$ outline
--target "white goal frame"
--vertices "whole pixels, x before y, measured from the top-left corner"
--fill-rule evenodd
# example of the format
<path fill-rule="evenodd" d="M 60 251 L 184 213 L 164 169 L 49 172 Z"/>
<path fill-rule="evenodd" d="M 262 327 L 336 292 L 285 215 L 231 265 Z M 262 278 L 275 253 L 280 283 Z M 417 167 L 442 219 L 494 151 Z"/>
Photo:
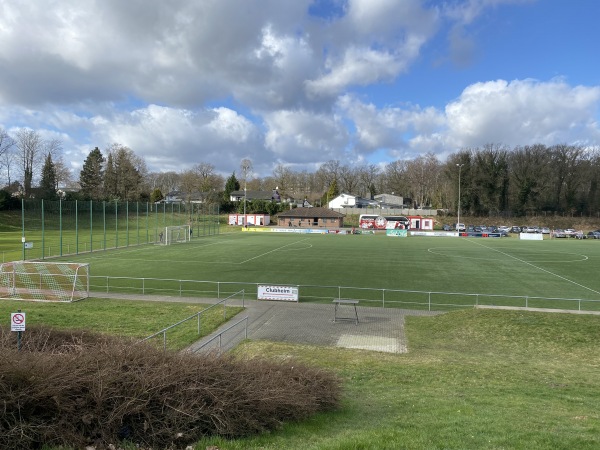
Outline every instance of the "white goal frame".
<path fill-rule="evenodd" d="M 159 244 L 166 245 L 170 245 L 178 243 L 183 243 L 190 242 L 190 225 L 181 225 L 179 226 L 166 226 L 163 232 L 161 232 L 162 237 L 159 234 Z"/>
<path fill-rule="evenodd" d="M 71 302 L 84 299 L 89 297 L 90 275 L 89 264 L 85 263 L 21 261 L 0 263 L 0 299 L 15 299 L 45 302 Z"/>

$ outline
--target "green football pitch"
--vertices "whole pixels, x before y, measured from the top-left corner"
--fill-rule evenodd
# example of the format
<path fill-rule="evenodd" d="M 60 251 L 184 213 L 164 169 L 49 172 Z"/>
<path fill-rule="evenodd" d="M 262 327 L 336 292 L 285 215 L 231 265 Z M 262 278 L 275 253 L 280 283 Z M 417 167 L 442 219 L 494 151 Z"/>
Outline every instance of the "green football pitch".
<path fill-rule="evenodd" d="M 63 261 L 89 262 L 92 279 L 92 290 L 122 289 L 154 293 L 177 291 L 180 295 L 201 290 L 201 295 L 222 295 L 244 289 L 256 292 L 255 284 L 299 285 L 301 300 L 326 301 L 338 297 L 387 302 L 385 306 L 398 302 L 426 304 L 434 294 L 436 303 L 459 304 L 503 304 L 515 306 L 550 306 L 536 302 L 535 298 L 592 300 L 581 309 L 600 309 L 593 301 L 600 300 L 600 240 L 563 240 L 525 241 L 512 237 L 497 239 L 408 236 L 403 238 L 380 235 L 345 235 L 278 233 L 226 233 L 220 235 L 196 238 L 189 243 L 166 246 L 145 245 L 62 258 Z M 581 307 L 574 301 L 551 306 L 572 309 Z"/>

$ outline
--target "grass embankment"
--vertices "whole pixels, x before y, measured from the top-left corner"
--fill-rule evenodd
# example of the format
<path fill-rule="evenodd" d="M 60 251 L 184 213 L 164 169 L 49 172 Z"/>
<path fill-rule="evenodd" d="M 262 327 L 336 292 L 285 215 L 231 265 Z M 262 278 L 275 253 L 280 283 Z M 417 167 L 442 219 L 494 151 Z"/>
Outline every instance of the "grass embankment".
<path fill-rule="evenodd" d="M 280 360 L 296 358 L 305 363 L 331 369 L 343 377 L 345 393 L 342 412 L 322 414 L 300 424 L 287 424 L 280 432 L 241 440 L 205 439 L 197 445 L 197 450 L 213 444 L 224 449 L 474 449 L 594 449 L 600 447 L 600 383 L 597 374 L 600 358 L 597 343 L 600 336 L 598 317 L 543 313 L 467 310 L 434 317 L 407 317 L 408 354 L 398 355 L 332 348 L 319 348 L 267 342 L 247 342 L 236 351 L 241 355 L 261 355 Z"/>
<path fill-rule="evenodd" d="M 260 355 L 278 361 L 293 361 L 330 370 L 342 377 L 344 394 L 341 411 L 331 413 L 322 413 L 300 423 L 287 423 L 278 431 L 242 439 L 205 438 L 194 447 L 201 450 L 212 444 L 224 449 L 442 449 L 530 449 L 594 449 L 600 447 L 600 382 L 597 376 L 600 359 L 597 343 L 600 337 L 599 317 L 593 316 L 524 312 L 479 310 L 465 310 L 434 317 L 408 317 L 406 325 L 409 354 L 393 354 L 247 340 L 235 353 L 244 358 Z M 35 320 L 65 328 L 86 328 L 142 337 L 198 310 L 200 305 L 167 304 L 93 299 L 72 304 L 38 304 L 8 301 L 0 303 L 0 314 L 5 316 L 19 308 L 27 312 L 28 324 Z"/>
<path fill-rule="evenodd" d="M 11 314 L 19 309 L 26 313 L 26 325 L 43 325 L 60 329 L 80 329 L 119 336 L 143 339 L 165 328 L 191 316 L 211 306 L 210 304 L 190 303 L 173 303 L 94 298 L 90 298 L 76 303 L 42 303 L 6 300 L 0 300 L 0 317 L 4 318 L 3 322 L 8 326 Z M 176 350 L 184 348 L 213 331 L 220 325 L 241 311 L 240 307 L 225 307 L 225 319 L 222 306 L 216 306 L 202 313 L 201 320 L 200 334 L 198 334 L 198 322 L 195 318 L 180 325 L 167 332 L 167 347 Z M 162 346 L 163 342 L 161 335 L 156 338 L 156 344 Z"/>

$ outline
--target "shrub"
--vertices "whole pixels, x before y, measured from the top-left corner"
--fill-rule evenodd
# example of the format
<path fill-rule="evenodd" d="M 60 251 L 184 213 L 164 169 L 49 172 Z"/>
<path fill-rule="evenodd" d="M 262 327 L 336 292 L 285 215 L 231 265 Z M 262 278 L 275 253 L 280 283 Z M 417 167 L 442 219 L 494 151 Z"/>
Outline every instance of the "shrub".
<path fill-rule="evenodd" d="M 44 445 L 83 447 L 91 444 L 101 449 L 126 439 L 141 446 L 156 448 L 183 447 L 209 435 L 239 437 L 274 429 L 284 422 L 304 419 L 317 412 L 336 409 L 340 395 L 340 384 L 336 377 L 319 369 L 309 368 L 290 362 L 285 364 L 262 360 L 240 360 L 227 355 L 212 354 L 199 356 L 187 353 L 164 352 L 147 345 L 82 331 L 62 331 L 41 327 L 30 327 L 24 334 L 22 350 L 17 352 L 15 334 L 0 327 L 0 397 L 3 403 L 0 418 L 0 449 L 23 449 L 39 448 Z"/>

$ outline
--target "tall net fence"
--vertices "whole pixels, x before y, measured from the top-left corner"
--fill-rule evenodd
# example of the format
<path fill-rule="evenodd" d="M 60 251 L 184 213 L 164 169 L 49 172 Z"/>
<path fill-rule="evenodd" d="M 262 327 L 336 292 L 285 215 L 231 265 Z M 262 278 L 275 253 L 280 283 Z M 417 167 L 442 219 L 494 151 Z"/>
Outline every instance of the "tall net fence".
<path fill-rule="evenodd" d="M 14 240 L 4 239 L 0 243 L 2 254 L 1 262 L 20 260 L 34 260 L 147 244 L 158 243 L 160 234 L 166 227 L 188 225 L 192 230 L 192 237 L 198 237 L 219 234 L 219 206 L 188 203 L 159 204 L 136 202 L 49 201 L 35 200 L 23 200 L 20 218 L 13 214 L 14 226 Z"/>

